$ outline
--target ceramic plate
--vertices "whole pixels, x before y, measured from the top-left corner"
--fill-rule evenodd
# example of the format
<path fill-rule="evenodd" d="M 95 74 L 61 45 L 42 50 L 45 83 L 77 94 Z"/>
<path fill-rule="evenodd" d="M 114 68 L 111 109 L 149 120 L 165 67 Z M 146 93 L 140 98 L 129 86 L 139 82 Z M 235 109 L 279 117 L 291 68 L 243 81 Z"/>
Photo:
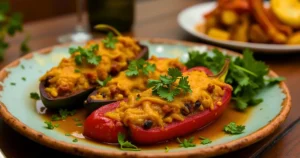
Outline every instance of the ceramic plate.
<path fill-rule="evenodd" d="M 295 53 L 300 52 L 300 45 L 290 45 L 270 44 L 248 43 L 249 42 L 227 41 L 219 40 L 211 38 L 205 34 L 200 32 L 196 30 L 196 25 L 200 24 L 204 24 L 205 20 L 203 16 L 207 13 L 212 10 L 216 7 L 216 2 L 207 2 L 205 3 L 201 3 L 185 9 L 178 15 L 178 19 L 177 19 L 180 26 L 185 30 L 191 34 L 199 38 L 210 42 L 216 44 L 228 47 L 243 50 L 241 49 L 249 48 L 255 51 L 261 52 L 264 53 Z"/>
<path fill-rule="evenodd" d="M 62 45 L 54 47 L 43 49 L 27 55 L 13 62 L 1 70 L 0 75 L 0 96 L 1 104 L 0 112 L 5 122 L 25 136 L 39 143 L 61 151 L 79 155 L 92 156 L 105 156 L 120 157 L 124 156 L 133 157 L 167 157 L 178 156 L 182 157 L 197 156 L 211 156 L 223 154 L 229 152 L 245 147 L 262 139 L 273 132 L 285 119 L 291 107 L 289 92 L 284 83 L 268 87 L 259 92 L 256 97 L 264 98 L 263 102 L 256 106 L 252 107 L 243 123 L 246 127 L 245 132 L 239 135 L 228 135 L 224 134 L 215 138 L 211 144 L 205 145 L 198 143 L 196 147 L 190 148 L 180 148 L 178 144 L 170 148 L 169 152 L 165 153 L 164 144 L 161 144 L 159 148 L 151 148 L 141 147 L 142 151 L 137 152 L 131 151 L 123 151 L 118 148 L 94 142 L 81 140 L 77 142 L 72 142 L 73 138 L 67 136 L 58 130 L 50 130 L 45 128 L 44 121 L 37 112 L 35 106 L 35 101 L 29 97 L 29 92 L 38 92 L 39 77 L 52 67 L 57 65 L 62 58 L 69 56 L 68 49 L 69 45 Z M 162 57 L 178 57 L 185 62 L 188 57 L 187 51 L 194 49 L 211 52 L 211 46 L 193 43 L 170 40 L 154 39 L 150 40 L 144 40 L 141 42 L 150 48 L 150 54 Z M 230 55 L 236 55 L 238 54 L 223 49 L 219 49 Z M 213 123 L 202 131 L 208 130 L 217 123 Z M 229 118 L 232 121 L 237 121 L 242 118 Z M 277 76 L 274 72 L 270 71 L 270 76 Z M 220 129 L 215 129 L 220 133 L 225 133 Z M 226 116 L 222 116 L 219 120 L 223 120 Z M 21 77 L 26 77 L 25 82 Z M 238 115 L 242 116 L 245 114 L 241 113 Z"/>

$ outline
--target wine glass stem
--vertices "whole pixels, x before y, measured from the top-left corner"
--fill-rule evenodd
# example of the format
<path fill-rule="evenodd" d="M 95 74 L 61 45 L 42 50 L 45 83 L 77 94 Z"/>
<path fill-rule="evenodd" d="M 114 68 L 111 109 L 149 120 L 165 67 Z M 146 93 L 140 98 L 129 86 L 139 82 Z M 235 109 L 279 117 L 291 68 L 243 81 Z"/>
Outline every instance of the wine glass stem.
<path fill-rule="evenodd" d="M 77 22 L 75 30 L 78 32 L 78 31 L 82 31 L 84 29 L 83 26 L 82 20 L 83 6 L 83 2 L 85 1 L 81 0 L 76 0 L 76 10 L 77 18 Z"/>

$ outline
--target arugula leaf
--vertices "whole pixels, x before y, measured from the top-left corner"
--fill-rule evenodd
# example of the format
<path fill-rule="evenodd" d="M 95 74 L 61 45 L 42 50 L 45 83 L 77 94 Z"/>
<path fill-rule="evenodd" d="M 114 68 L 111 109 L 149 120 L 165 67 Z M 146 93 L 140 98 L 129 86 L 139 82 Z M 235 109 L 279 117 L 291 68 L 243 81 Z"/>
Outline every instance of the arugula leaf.
<path fill-rule="evenodd" d="M 35 100 L 39 100 L 40 98 L 39 94 L 35 92 L 31 92 L 30 94 L 30 98 L 34 99 Z"/>
<path fill-rule="evenodd" d="M 239 134 L 243 133 L 243 132 L 245 128 L 246 127 L 242 125 L 238 125 L 234 122 L 230 122 L 229 124 L 224 127 L 224 130 L 226 133 L 236 135 L 234 134 Z"/>
<path fill-rule="evenodd" d="M 52 123 L 53 122 L 47 121 L 43 122 L 46 124 L 46 128 L 52 130 L 54 129 L 54 127 Z"/>
<path fill-rule="evenodd" d="M 156 68 L 156 65 L 155 64 L 151 64 L 148 62 L 147 62 L 143 59 L 137 59 L 139 60 L 134 60 L 129 63 L 128 70 L 125 72 L 127 76 L 135 76 L 139 75 L 140 71 L 141 72 L 145 75 L 148 75 L 150 71 L 151 72 L 154 72 Z"/>
<path fill-rule="evenodd" d="M 99 50 L 99 45 L 95 44 L 96 45 L 92 45 L 88 48 L 83 48 L 79 46 L 78 48 L 69 48 L 69 53 L 72 54 L 73 54 L 77 52 L 80 53 L 75 55 L 75 62 L 77 65 L 81 65 L 83 63 L 83 59 L 84 60 L 88 61 L 86 62 L 93 65 L 98 65 L 102 58 L 100 55 L 97 55 L 97 51 Z"/>
<path fill-rule="evenodd" d="M 125 135 L 121 133 L 118 133 L 118 142 L 120 145 L 121 150 L 134 151 L 140 151 L 140 149 L 136 146 L 131 143 L 132 142 L 126 141 L 125 140 Z"/>
<path fill-rule="evenodd" d="M 108 76 L 105 80 L 101 81 L 100 80 L 96 80 L 96 81 L 99 85 L 103 87 L 103 86 L 107 86 L 105 85 L 113 78 L 110 76 Z"/>
<path fill-rule="evenodd" d="M 177 141 L 180 145 L 180 147 L 189 148 L 190 147 L 194 147 L 197 145 L 193 144 L 194 137 L 191 137 L 191 138 L 187 140 L 188 139 L 184 139 L 182 143 L 181 141 L 178 137 L 177 140 Z"/>
<path fill-rule="evenodd" d="M 180 94 L 182 90 L 185 93 L 191 93 L 192 91 L 189 84 L 188 80 L 188 76 L 184 77 L 179 69 L 175 68 L 169 68 L 168 71 L 168 76 L 166 75 L 161 75 L 159 80 L 155 80 L 151 79 L 148 80 L 148 87 L 152 87 L 152 90 L 153 94 L 157 95 L 162 98 L 167 100 L 168 101 L 173 101 L 175 96 Z M 175 83 L 178 78 L 179 80 L 178 85 L 175 85 Z"/>
<path fill-rule="evenodd" d="M 208 138 L 202 137 L 200 137 L 198 138 L 202 140 L 201 143 L 203 145 L 210 144 L 212 141 Z"/>
<path fill-rule="evenodd" d="M 259 90 L 260 90 L 266 86 L 279 82 L 283 80 L 283 78 L 273 79 L 269 79 L 269 82 L 265 77 L 269 71 L 268 67 L 263 62 L 255 60 L 252 52 L 248 49 L 243 50 L 243 58 L 239 57 L 232 57 L 224 54 L 215 48 L 213 51 L 214 56 L 210 56 L 207 52 L 201 53 L 198 51 L 193 51 L 189 52 L 189 60 L 185 63 L 187 67 L 204 66 L 209 68 L 214 74 L 218 73 L 221 69 L 223 65 L 226 58 L 230 58 L 231 62 L 229 67 L 229 71 L 226 77 L 225 82 L 233 86 L 233 90 L 232 99 L 235 100 L 235 106 L 238 110 L 242 110 L 246 109 L 249 105 L 256 105 L 264 101 L 260 98 L 255 98 L 255 97 Z"/>
<path fill-rule="evenodd" d="M 115 49 L 115 46 L 118 41 L 116 37 L 114 36 L 112 32 L 109 32 L 106 38 L 102 40 L 103 43 L 106 48 L 111 49 Z"/>

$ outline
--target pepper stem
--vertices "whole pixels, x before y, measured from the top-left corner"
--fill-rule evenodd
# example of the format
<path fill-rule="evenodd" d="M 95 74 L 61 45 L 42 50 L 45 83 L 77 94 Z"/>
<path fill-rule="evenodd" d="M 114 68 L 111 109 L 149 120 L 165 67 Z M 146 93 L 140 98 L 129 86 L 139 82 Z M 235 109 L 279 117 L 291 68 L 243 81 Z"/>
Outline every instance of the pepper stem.
<path fill-rule="evenodd" d="M 223 82 L 225 82 L 225 79 L 227 75 L 229 68 L 230 60 L 228 57 L 227 60 L 226 58 L 223 66 L 221 70 L 217 75 L 211 76 L 209 77 L 216 78 L 217 78 Z"/>
<path fill-rule="evenodd" d="M 118 30 L 111 26 L 106 24 L 99 24 L 93 27 L 98 30 L 103 30 L 101 31 L 106 30 L 112 31 L 115 35 L 119 36 L 123 36 L 122 35 Z"/>

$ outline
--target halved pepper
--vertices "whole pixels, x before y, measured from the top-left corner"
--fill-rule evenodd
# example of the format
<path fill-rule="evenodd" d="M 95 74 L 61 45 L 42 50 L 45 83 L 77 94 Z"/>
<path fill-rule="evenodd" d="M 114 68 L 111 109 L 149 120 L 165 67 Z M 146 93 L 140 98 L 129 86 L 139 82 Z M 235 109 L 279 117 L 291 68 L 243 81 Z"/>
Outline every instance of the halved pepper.
<path fill-rule="evenodd" d="M 111 119 L 105 116 L 105 113 L 112 111 L 119 107 L 120 101 L 102 107 L 93 112 L 86 120 L 84 124 L 84 130 L 83 134 L 87 137 L 93 139 L 103 142 L 112 143 L 118 143 L 117 137 L 118 133 L 122 133 L 131 138 L 132 141 L 139 144 L 151 144 L 174 138 L 180 136 L 187 134 L 203 127 L 207 125 L 217 119 L 224 111 L 228 105 L 230 101 L 231 97 L 231 92 L 232 88 L 229 86 L 223 86 L 224 94 L 221 99 L 222 105 L 215 105 L 213 109 L 206 109 L 186 116 L 184 120 L 179 122 L 173 122 L 162 127 L 154 127 L 149 129 L 145 129 L 136 125 L 129 124 L 128 128 L 124 126 L 122 122 Z M 213 74 L 207 68 L 201 67 L 195 67 L 186 71 L 203 71 L 209 74 Z M 228 69 L 228 62 L 219 75 L 218 73 L 219 79 L 224 80 L 226 74 Z"/>

